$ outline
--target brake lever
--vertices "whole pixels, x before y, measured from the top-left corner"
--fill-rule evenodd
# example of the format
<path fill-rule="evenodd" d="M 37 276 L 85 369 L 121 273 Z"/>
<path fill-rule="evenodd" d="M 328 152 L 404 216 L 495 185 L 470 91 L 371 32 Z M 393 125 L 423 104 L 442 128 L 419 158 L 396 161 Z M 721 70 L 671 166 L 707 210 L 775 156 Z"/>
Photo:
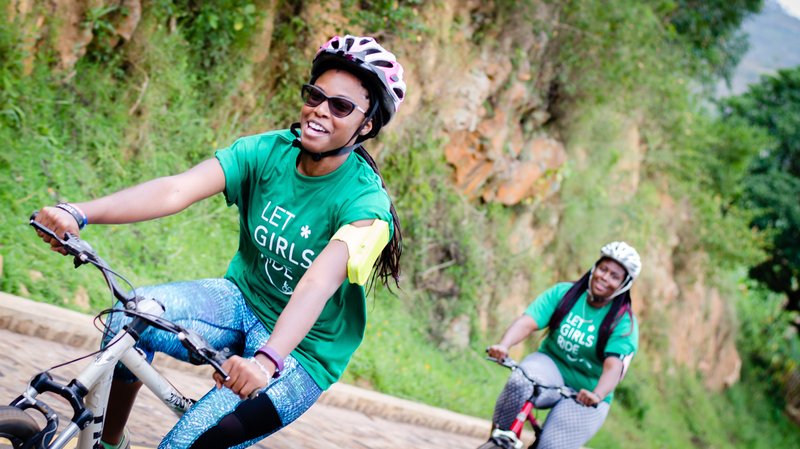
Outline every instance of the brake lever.
<path fill-rule="evenodd" d="M 222 376 L 227 380 L 229 376 L 227 372 L 223 369 L 221 365 L 229 358 L 234 355 L 230 350 L 226 347 L 219 351 L 213 350 L 206 348 L 203 349 L 204 354 L 207 359 L 209 364 Z"/>
<path fill-rule="evenodd" d="M 209 362 L 219 374 L 223 376 L 226 381 L 228 380 L 229 376 L 225 370 L 221 366 L 222 363 L 233 355 L 235 355 L 226 347 L 219 351 L 207 351 L 213 354 L 207 354 Z M 261 393 L 260 389 L 256 389 L 248 395 L 248 399 L 256 399 Z"/>
<path fill-rule="evenodd" d="M 73 263 L 76 268 L 83 264 L 88 263 L 95 265 L 100 265 L 100 259 L 89 244 L 89 243 L 71 234 L 67 233 L 63 242 L 63 246 L 67 248 L 67 252 L 74 255 Z"/>
<path fill-rule="evenodd" d="M 83 264 L 88 263 L 99 264 L 99 258 L 89 243 L 70 233 L 66 233 L 63 239 L 57 235 L 54 231 L 34 220 L 39 213 L 34 212 L 29 219 L 29 224 L 37 230 L 56 240 L 61 246 L 65 248 L 66 252 L 74 257 L 73 263 L 76 268 Z"/>
<path fill-rule="evenodd" d="M 501 360 L 493 357 L 487 356 L 486 355 L 486 360 L 492 361 L 513 370 L 517 368 L 518 366 L 514 360 L 509 357 L 507 357 Z"/>
<path fill-rule="evenodd" d="M 234 354 L 228 347 L 218 350 L 213 349 L 201 335 L 189 329 L 183 329 L 177 335 L 183 346 L 189 349 L 189 362 L 198 365 L 205 362 L 212 366 L 216 372 L 222 376 L 226 382 L 229 378 L 229 374 L 221 366 L 224 362 Z M 256 389 L 248 395 L 248 399 L 254 399 L 260 395 L 260 390 Z"/>
<path fill-rule="evenodd" d="M 577 398 L 578 394 L 576 391 L 566 386 L 561 386 L 557 388 L 559 393 L 562 397 L 574 399 Z"/>
<path fill-rule="evenodd" d="M 201 335 L 196 332 L 189 329 L 182 329 L 177 336 L 182 345 L 188 350 L 189 356 L 189 362 L 196 365 L 207 363 L 213 367 L 215 371 L 219 374 L 226 380 L 229 378 L 229 374 L 220 366 L 233 354 L 227 347 L 220 351 L 214 350 Z"/>
<path fill-rule="evenodd" d="M 560 386 L 557 390 L 562 397 L 574 400 L 580 404 L 577 400 L 578 392 L 571 388 L 567 386 Z M 591 405 L 583 405 L 588 407 L 597 408 L 601 401 Z"/>

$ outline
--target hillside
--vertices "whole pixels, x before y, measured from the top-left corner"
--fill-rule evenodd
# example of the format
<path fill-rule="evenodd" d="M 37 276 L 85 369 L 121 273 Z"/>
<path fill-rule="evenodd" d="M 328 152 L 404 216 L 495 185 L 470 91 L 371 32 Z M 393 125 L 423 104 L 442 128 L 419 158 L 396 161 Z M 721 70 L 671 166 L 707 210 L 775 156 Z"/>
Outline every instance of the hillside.
<path fill-rule="evenodd" d="M 366 338 L 347 370 L 344 381 L 488 419 L 506 374 L 483 361 L 483 352 L 536 295 L 555 282 L 579 278 L 595 261 L 600 245 L 611 240 L 627 240 L 643 255 L 644 271 L 631 293 L 641 328 L 641 351 L 618 393 L 610 418 L 590 446 L 594 448 L 797 447 L 800 433 L 785 416 L 781 375 L 752 354 L 785 354 L 775 349 L 787 342 L 772 325 L 781 302 L 746 280 L 746 268 L 763 256 L 763 239 L 748 226 L 748 213 L 730 205 L 742 167 L 761 142 L 751 129 L 716 121 L 692 87 L 704 63 L 693 59 L 692 40 L 678 35 L 668 20 L 682 12 L 671 3 L 616 0 L 611 8 L 605 1 L 403 1 L 397 2 L 226 0 L 204 2 L 119 0 L 91 1 L 0 0 L 3 17 L 0 37 L 0 139 L 9 146 L 0 156 L 0 197 L 5 210 L 0 219 L 0 288 L 4 291 L 84 311 L 99 310 L 109 304 L 95 273 L 75 269 L 39 244 L 24 222 L 32 211 L 44 205 L 101 196 L 137 182 L 186 170 L 242 136 L 290 125 L 301 103 L 298 93 L 318 45 L 337 33 L 373 34 L 395 52 L 404 65 L 408 94 L 397 117 L 368 149 L 378 162 L 403 225 L 404 245 L 401 287 L 393 293 L 379 287 L 371 295 Z M 223 275 L 238 241 L 238 216 L 219 195 L 168 218 L 126 226 L 88 226 L 83 235 L 137 285 Z M 764 14 L 773 30 L 796 25 L 767 7 Z M 755 72 L 771 67 L 768 53 L 759 50 L 750 64 Z M 531 340 L 511 353 L 518 358 L 537 345 Z"/>
<path fill-rule="evenodd" d="M 733 94 L 740 94 L 746 90 L 747 85 L 758 81 L 760 76 L 764 74 L 773 74 L 777 69 L 794 67 L 800 65 L 800 18 L 791 16 L 779 6 L 776 0 L 767 0 L 761 12 L 746 19 L 742 25 L 742 31 L 746 33 L 748 37 L 749 47 L 733 75 L 730 90 L 722 82 L 718 89 L 718 94 L 723 96 Z"/>

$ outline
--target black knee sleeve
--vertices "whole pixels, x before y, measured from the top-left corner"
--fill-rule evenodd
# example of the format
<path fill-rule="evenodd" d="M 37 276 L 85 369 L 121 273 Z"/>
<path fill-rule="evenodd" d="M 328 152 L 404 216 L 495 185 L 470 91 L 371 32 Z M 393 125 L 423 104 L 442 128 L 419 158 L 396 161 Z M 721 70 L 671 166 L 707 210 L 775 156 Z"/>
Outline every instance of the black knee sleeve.
<path fill-rule="evenodd" d="M 255 399 L 243 401 L 233 412 L 224 417 L 215 425 L 202 434 L 192 445 L 190 449 L 215 449 L 226 448 L 237 445 L 257 437 L 271 433 L 282 427 L 282 423 L 275 407 L 268 395 L 262 393 Z"/>

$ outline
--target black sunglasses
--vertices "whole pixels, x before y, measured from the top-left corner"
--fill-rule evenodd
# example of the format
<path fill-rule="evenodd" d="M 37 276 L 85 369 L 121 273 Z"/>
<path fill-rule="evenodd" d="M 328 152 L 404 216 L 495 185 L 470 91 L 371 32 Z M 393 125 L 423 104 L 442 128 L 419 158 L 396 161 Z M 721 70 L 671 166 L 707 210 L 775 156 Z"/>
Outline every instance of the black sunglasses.
<path fill-rule="evenodd" d="M 355 109 L 366 115 L 367 111 L 360 107 L 352 101 L 344 97 L 334 96 L 329 97 L 319 88 L 310 84 L 303 84 L 301 91 L 301 96 L 306 105 L 310 107 L 316 107 L 327 100 L 329 109 L 332 115 L 338 118 L 343 118 L 349 116 Z"/>

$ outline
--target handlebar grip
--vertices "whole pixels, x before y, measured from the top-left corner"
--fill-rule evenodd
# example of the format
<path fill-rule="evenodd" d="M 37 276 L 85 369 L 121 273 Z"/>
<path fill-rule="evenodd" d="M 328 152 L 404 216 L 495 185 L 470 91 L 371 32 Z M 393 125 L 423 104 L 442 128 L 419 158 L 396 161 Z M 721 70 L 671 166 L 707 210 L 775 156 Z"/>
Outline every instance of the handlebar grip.
<path fill-rule="evenodd" d="M 38 215 L 38 212 L 34 212 L 31 216 L 28 223 L 38 231 L 41 232 L 63 244 L 64 240 L 60 236 L 56 235 L 54 231 L 39 222 L 35 221 L 35 219 Z M 72 237 L 69 233 L 66 235 Z"/>

